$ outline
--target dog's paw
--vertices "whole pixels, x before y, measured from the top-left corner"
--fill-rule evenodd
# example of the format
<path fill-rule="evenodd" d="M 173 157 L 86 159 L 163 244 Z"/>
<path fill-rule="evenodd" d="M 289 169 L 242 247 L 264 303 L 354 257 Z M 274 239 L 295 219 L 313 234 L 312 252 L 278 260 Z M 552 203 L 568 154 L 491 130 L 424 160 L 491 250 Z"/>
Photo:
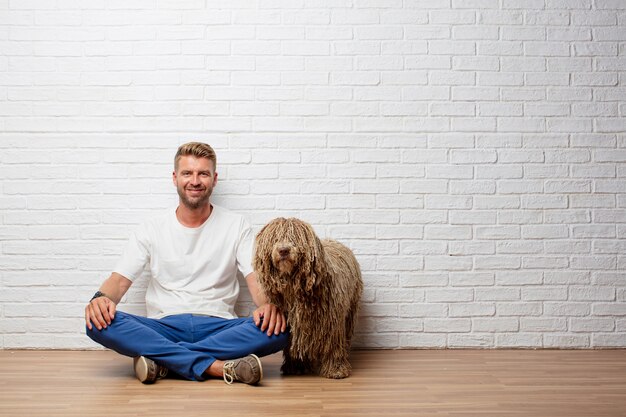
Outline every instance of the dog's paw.
<path fill-rule="evenodd" d="M 343 365 L 337 366 L 331 366 L 323 370 L 321 374 L 325 377 L 331 379 L 341 379 L 346 378 L 350 376 L 350 367 Z"/>

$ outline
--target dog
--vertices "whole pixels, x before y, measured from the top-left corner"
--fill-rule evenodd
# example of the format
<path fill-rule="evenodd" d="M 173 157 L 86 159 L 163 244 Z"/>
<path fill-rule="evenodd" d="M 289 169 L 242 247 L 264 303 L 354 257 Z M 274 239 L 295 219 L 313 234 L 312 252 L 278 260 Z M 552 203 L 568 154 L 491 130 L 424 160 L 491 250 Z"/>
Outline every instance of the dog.
<path fill-rule="evenodd" d="M 290 329 L 289 345 L 283 351 L 284 361 L 280 371 L 286 375 L 312 373 L 335 379 L 347 378 L 350 374 L 349 352 L 363 290 L 360 266 L 351 250 L 337 241 L 319 239 L 310 224 L 296 218 L 277 218 L 268 223 L 256 236 L 253 266 L 258 276 L 258 282 L 268 299 L 285 313 Z"/>

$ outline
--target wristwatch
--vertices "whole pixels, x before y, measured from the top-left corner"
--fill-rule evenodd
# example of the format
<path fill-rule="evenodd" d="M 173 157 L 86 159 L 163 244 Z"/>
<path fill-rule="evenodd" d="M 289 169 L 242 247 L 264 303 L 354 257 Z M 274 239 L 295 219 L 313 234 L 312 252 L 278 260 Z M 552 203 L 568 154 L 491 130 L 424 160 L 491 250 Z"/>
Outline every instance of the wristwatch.
<path fill-rule="evenodd" d="M 93 296 L 90 301 L 92 301 L 97 298 L 102 297 L 106 297 L 108 296 L 100 291 L 97 291 Z"/>

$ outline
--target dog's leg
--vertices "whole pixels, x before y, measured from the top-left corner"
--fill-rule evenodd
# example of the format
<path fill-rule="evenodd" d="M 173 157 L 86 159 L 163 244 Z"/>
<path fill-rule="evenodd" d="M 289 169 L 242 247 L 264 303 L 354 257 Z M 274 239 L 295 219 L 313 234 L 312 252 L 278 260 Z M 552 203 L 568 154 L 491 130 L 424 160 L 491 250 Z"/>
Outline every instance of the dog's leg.
<path fill-rule="evenodd" d="M 288 345 L 283 351 L 283 363 L 281 367 L 281 373 L 284 375 L 301 375 L 311 373 L 311 368 L 306 361 L 299 359 L 294 358 L 290 353 L 290 348 Z"/>
<path fill-rule="evenodd" d="M 311 368 L 306 362 L 299 360 L 289 359 L 285 359 L 283 364 L 281 367 L 281 371 L 283 375 L 302 375 L 312 373 Z"/>
<path fill-rule="evenodd" d="M 335 348 L 329 350 L 323 354 L 320 365 L 320 375 L 332 379 L 340 379 L 348 377 L 351 371 L 351 366 L 348 359 L 349 357 L 349 345 L 346 339 L 346 331 L 344 326 L 337 326 L 333 331 L 335 337 L 330 339 L 338 342 L 333 344 Z"/>
<path fill-rule="evenodd" d="M 341 352 L 337 352 L 337 354 L 331 354 L 330 357 L 323 358 L 320 370 L 320 375 L 332 379 L 342 379 L 350 376 L 351 370 L 351 366 L 347 358 L 347 353 Z"/>
<path fill-rule="evenodd" d="M 349 350 L 350 348 L 355 327 L 358 313 L 358 304 L 352 304 L 351 308 L 345 321 L 346 331 L 346 349 Z"/>

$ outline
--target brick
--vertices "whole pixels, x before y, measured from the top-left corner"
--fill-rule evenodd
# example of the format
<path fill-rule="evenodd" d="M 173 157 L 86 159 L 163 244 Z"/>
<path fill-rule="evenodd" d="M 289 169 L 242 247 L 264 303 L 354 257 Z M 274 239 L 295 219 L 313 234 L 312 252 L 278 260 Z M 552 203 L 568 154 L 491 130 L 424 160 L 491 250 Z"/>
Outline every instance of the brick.
<path fill-rule="evenodd" d="M 350 213 L 350 217 L 351 221 L 355 223 L 376 224 L 397 224 L 399 221 L 399 215 L 396 211 L 390 210 L 378 210 L 372 211 L 368 210 L 360 211 L 357 210 Z"/>
<path fill-rule="evenodd" d="M 478 12 L 478 23 L 481 23 L 491 25 L 515 25 L 523 23 L 523 16 L 521 12 L 514 11 L 494 10 L 487 10 Z"/>
<path fill-rule="evenodd" d="M 491 181 L 451 181 L 450 186 L 450 194 L 461 194 L 465 195 L 468 194 L 472 195 L 481 194 L 494 194 L 496 190 L 496 186 L 495 182 Z"/>
<path fill-rule="evenodd" d="M 618 347 L 623 346 L 626 342 L 626 337 L 622 334 L 614 334 L 610 333 L 606 334 L 599 333 L 592 336 L 592 340 L 591 347 Z"/>
<path fill-rule="evenodd" d="M 496 303 L 496 309 L 497 315 L 506 317 L 507 316 L 519 316 L 517 317 L 525 316 L 523 317 L 532 316 L 540 316 L 542 313 L 542 309 L 543 303 L 538 303 L 524 302 L 520 303 L 510 302 L 502 303 L 504 302 Z"/>
<path fill-rule="evenodd" d="M 500 335 L 496 335 L 496 347 L 501 348 L 538 348 L 542 346 L 541 335 L 532 334 L 524 333 L 518 333 L 512 334 L 504 333 Z"/>
<path fill-rule="evenodd" d="M 440 242 L 422 241 L 412 241 L 410 242 L 402 242 L 401 249 L 401 253 L 405 255 L 423 255 L 442 254 L 446 254 L 446 245 Z M 423 233 L 421 230 L 420 234 L 423 238 Z"/>
<path fill-rule="evenodd" d="M 551 334 L 544 337 L 544 347 L 549 348 L 563 347 L 570 348 L 582 348 L 589 347 L 590 345 L 589 337 L 587 336 L 569 335 L 571 334 L 557 335 L 559 334 L 553 335 Z"/>
<path fill-rule="evenodd" d="M 525 269 L 562 269 L 567 267 L 569 263 L 566 257 L 542 257 L 535 256 L 531 257 L 522 257 L 522 267 Z"/>
<path fill-rule="evenodd" d="M 600 27 L 592 29 L 593 35 L 593 39 L 599 41 L 622 41 L 626 40 L 626 34 L 624 34 L 620 27 Z"/>
<path fill-rule="evenodd" d="M 410 333 L 406 334 L 400 335 L 399 347 L 404 347 L 413 346 L 426 348 L 427 347 L 437 347 L 442 348 L 447 345 L 447 336 L 443 334 L 426 334 L 422 333 L 414 334 Z"/>
<path fill-rule="evenodd" d="M 349 196 L 338 196 L 332 195 L 327 197 L 326 196 L 327 204 L 327 208 L 336 209 L 358 209 L 369 208 L 373 209 L 376 208 L 375 196 L 371 195 Z"/>
<path fill-rule="evenodd" d="M 555 242 L 545 242 L 545 252 L 549 254 L 563 254 L 588 253 L 590 250 L 590 242 L 561 242 L 557 241 Z"/>
<path fill-rule="evenodd" d="M 569 302 L 556 302 L 554 303 L 548 302 L 544 303 L 545 309 L 545 314 L 549 316 L 583 317 L 590 315 L 590 307 L 588 303 L 584 303 L 578 302 L 579 303 Z M 581 320 L 576 318 L 575 320 L 571 320 L 572 324 L 576 320 Z"/>
<path fill-rule="evenodd" d="M 423 24 L 428 23 L 428 13 L 418 10 L 401 9 L 389 8 L 389 10 L 381 9 L 380 16 L 380 22 L 384 24 Z"/>
<path fill-rule="evenodd" d="M 591 42 L 573 42 L 573 56 L 587 56 L 591 57 L 606 56 L 615 56 L 618 54 L 617 45 L 613 42 L 604 42 L 595 41 Z"/>
<path fill-rule="evenodd" d="M 466 26 L 452 26 L 452 39 L 469 40 L 497 40 L 499 35 L 498 34 L 498 28 L 496 27 L 470 25 Z"/>
<path fill-rule="evenodd" d="M 473 290 L 469 289 L 451 289 L 437 290 L 433 289 L 426 292 L 426 303 L 444 303 L 467 302 L 472 301 L 473 297 Z"/>
<path fill-rule="evenodd" d="M 492 303 L 455 303 L 450 305 L 449 317 L 472 317 L 491 316 L 495 315 L 495 305 Z"/>
<path fill-rule="evenodd" d="M 567 323 L 565 319 L 543 318 L 520 318 L 520 331 L 531 332 L 561 332 L 567 330 Z"/>
<path fill-rule="evenodd" d="M 597 303 L 592 305 L 592 316 L 626 316 L 626 304 L 622 303 L 617 303 Z"/>
<path fill-rule="evenodd" d="M 568 166 L 558 165 L 554 164 L 525 164 L 525 176 L 528 178 L 564 178 L 568 177 Z M 549 154 L 550 159 L 565 158 L 563 154 L 567 151 L 556 151 Z M 587 154 L 582 154 L 578 157 L 588 160 Z M 537 145 L 533 145 L 533 147 L 539 147 L 540 140 L 536 140 Z M 555 163 L 559 161 L 551 161 Z"/>
<path fill-rule="evenodd" d="M 379 23 L 379 13 L 375 10 L 370 9 L 352 10 L 345 10 L 339 9 L 331 11 L 331 23 L 342 25 L 348 25 L 374 24 Z"/>
<path fill-rule="evenodd" d="M 520 100 L 529 101 L 536 101 L 544 99 L 546 95 L 545 89 L 533 88 L 502 88 L 502 100 L 507 101 L 516 101 Z"/>
<path fill-rule="evenodd" d="M 501 333 L 506 332 L 519 332 L 519 323 L 517 319 L 505 318 L 478 318 L 472 320 L 472 330 L 477 332 Z"/>
<path fill-rule="evenodd" d="M 418 304 L 400 304 L 399 309 L 399 317 L 443 317 L 447 316 L 447 309 L 446 304 L 440 303 L 422 303 Z"/>
<path fill-rule="evenodd" d="M 408 27 L 405 31 L 405 35 L 406 39 L 415 40 L 413 39 L 421 40 L 444 39 L 448 39 L 451 37 L 450 28 L 449 26 L 441 25 L 442 26 L 429 25 L 427 26 L 422 26 Z"/>
<path fill-rule="evenodd" d="M 483 287 L 475 289 L 475 301 L 496 301 L 500 302 L 505 301 L 515 301 L 520 300 L 520 289 L 516 288 L 481 288 Z M 496 304 L 496 311 L 498 311 L 498 308 Z M 514 313 L 509 315 L 515 315 Z"/>
<path fill-rule="evenodd" d="M 513 256 L 496 255 L 494 256 L 479 256 L 475 257 L 474 266 L 476 270 L 500 270 L 519 269 L 521 265 L 519 257 Z"/>
<path fill-rule="evenodd" d="M 414 300 L 414 295 L 412 291 L 388 290 L 380 290 L 380 289 L 376 291 L 376 301 L 383 303 L 392 302 L 396 303 L 401 302 L 410 302 Z"/>
<path fill-rule="evenodd" d="M 507 210 L 499 210 L 498 213 L 498 223 L 505 224 L 531 224 L 542 223 L 542 216 L 538 213 L 536 211 L 516 210 L 511 211 Z"/>
<path fill-rule="evenodd" d="M 494 273 L 476 272 L 454 272 L 450 274 L 450 284 L 455 287 L 468 286 L 472 287 L 479 286 L 493 286 L 494 282 Z"/>
<path fill-rule="evenodd" d="M 395 331 L 400 332 L 408 332 L 423 331 L 423 323 L 418 320 L 413 320 L 409 321 L 398 319 L 382 318 L 377 320 L 376 327 L 376 331 L 379 332 Z"/>
<path fill-rule="evenodd" d="M 417 273 L 404 273 L 400 275 L 400 285 L 404 287 L 440 287 L 444 286 L 447 282 L 447 274 L 443 273 L 425 273 L 419 272 Z"/>
<path fill-rule="evenodd" d="M 438 319 L 424 319 L 424 332 L 442 333 L 465 332 L 469 332 L 471 328 L 471 321 L 468 319 L 448 319 L 444 320 Z"/>
<path fill-rule="evenodd" d="M 430 134 L 427 142 L 430 148 L 443 148 L 447 149 L 474 148 L 474 139 L 472 134 L 468 133 L 445 133 L 441 134 Z"/>
<path fill-rule="evenodd" d="M 377 226 L 375 230 L 376 230 L 376 239 L 419 239 L 423 237 L 422 227 L 417 226 L 395 225 L 390 226 Z"/>
<path fill-rule="evenodd" d="M 461 257 L 457 256 L 453 257 L 449 256 L 439 256 L 429 255 L 425 260 L 424 270 L 429 271 L 469 271 L 472 267 L 472 259 L 469 257 Z"/>
<path fill-rule="evenodd" d="M 520 199 L 515 196 L 476 196 L 474 199 L 474 207 L 477 209 L 512 209 L 520 207 Z"/>
<path fill-rule="evenodd" d="M 575 86 L 616 86 L 618 82 L 617 74 L 613 73 L 598 73 L 576 73 L 572 74 L 572 78 L 571 83 Z"/>
<path fill-rule="evenodd" d="M 576 256 L 572 257 L 571 262 L 572 268 L 580 270 L 607 270 L 614 269 L 618 266 L 616 260 L 614 256 Z"/>

